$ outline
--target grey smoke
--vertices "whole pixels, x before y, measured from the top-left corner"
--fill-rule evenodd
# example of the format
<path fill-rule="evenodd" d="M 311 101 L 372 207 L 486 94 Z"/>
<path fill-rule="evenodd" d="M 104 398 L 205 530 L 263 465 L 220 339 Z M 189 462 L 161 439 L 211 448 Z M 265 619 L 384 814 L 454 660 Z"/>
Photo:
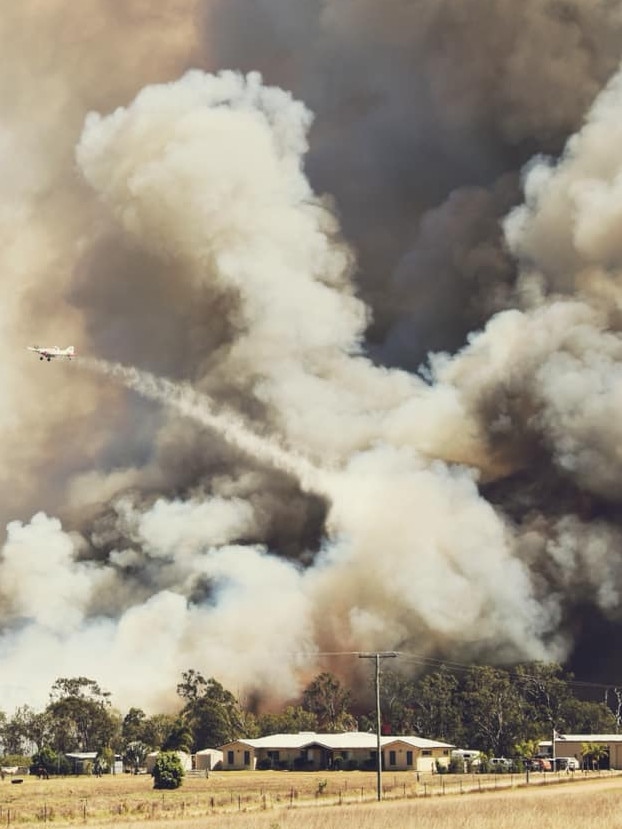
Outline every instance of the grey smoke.
<path fill-rule="evenodd" d="M 38 4 L 17 5 L 0 36 L 13 82 L 0 87 L 5 116 L 0 151 L 7 189 L 1 200 L 4 351 L 35 340 L 73 344 L 102 371 L 13 359 L 2 366 L 3 517 L 9 529 L 0 560 L 0 663 L 5 674 L 23 677 L 24 689 L 7 691 L 0 704 L 42 703 L 59 675 L 91 675 L 113 691 L 116 705 L 142 704 L 151 710 L 172 703 L 179 673 L 190 666 L 216 675 L 229 687 L 293 700 L 306 680 L 324 666 L 316 651 L 403 647 L 459 659 L 573 658 L 584 616 L 619 623 L 619 332 L 618 271 L 619 79 L 597 95 L 619 63 L 620 6 L 585 3 L 472 4 L 468 16 L 459 2 L 400 4 L 276 2 L 192 4 L 159 4 L 157 13 L 103 0 L 86 11 L 57 0 L 40 17 Z M 270 612 L 247 614 L 260 595 Z M 39 48 L 24 50 L 21 31 Z"/>

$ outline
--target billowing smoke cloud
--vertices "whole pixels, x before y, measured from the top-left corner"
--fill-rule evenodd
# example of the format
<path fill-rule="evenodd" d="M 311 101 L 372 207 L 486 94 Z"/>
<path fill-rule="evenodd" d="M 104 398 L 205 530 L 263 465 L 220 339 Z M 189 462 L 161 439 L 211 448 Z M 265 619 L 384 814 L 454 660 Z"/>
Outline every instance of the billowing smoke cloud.
<path fill-rule="evenodd" d="M 291 90 L 317 113 L 308 168 L 313 183 L 337 197 L 346 234 L 355 243 L 360 265 L 356 278 L 361 294 L 374 311 L 374 325 L 367 333 L 380 359 L 415 370 L 430 349 L 458 349 L 468 333 L 483 324 L 492 312 L 506 306 L 507 289 L 514 279 L 514 266 L 507 256 L 497 221 L 518 198 L 516 174 L 535 152 L 558 152 L 619 62 L 622 21 L 619 3 L 595 4 L 589 0 L 528 0 L 524 2 L 475 0 L 466 7 L 462 0 L 431 1 L 313 0 L 309 2 L 221 0 L 206 5 L 206 36 L 212 68 L 231 66 L 245 71 L 260 70 L 268 81 Z"/>
<path fill-rule="evenodd" d="M 43 26 L 28 2 L 13 13 L 41 41 L 34 81 L 26 71 L 18 87 L 35 96 L 36 76 L 54 80 L 36 115 L 19 107 L 16 89 L 0 90 L 7 114 L 0 146 L 10 192 L 0 202 L 5 289 L 3 349 L 22 341 L 74 342 L 81 356 L 72 364 L 6 363 L 1 487 L 7 536 L 0 558 L 0 665 L 16 684 L 6 687 L 0 705 L 43 704 L 52 681 L 62 675 L 91 675 L 113 692 L 115 703 L 155 709 L 171 703 L 180 672 L 192 666 L 238 690 L 277 700 L 294 699 L 306 680 L 325 665 L 317 652 L 399 647 L 461 660 L 565 658 L 584 646 L 582 613 L 617 623 L 621 588 L 617 419 L 620 353 L 618 240 L 620 80 L 616 77 L 588 109 L 619 61 L 620 7 L 581 2 L 472 5 L 468 18 L 457 2 L 401 4 L 287 2 L 199 4 L 162 3 L 158 14 L 104 0 L 82 18 L 64 51 L 50 33 L 65 21 L 70 6 L 57 0 Z M 6 59 L 25 70 L 16 47 Z"/>

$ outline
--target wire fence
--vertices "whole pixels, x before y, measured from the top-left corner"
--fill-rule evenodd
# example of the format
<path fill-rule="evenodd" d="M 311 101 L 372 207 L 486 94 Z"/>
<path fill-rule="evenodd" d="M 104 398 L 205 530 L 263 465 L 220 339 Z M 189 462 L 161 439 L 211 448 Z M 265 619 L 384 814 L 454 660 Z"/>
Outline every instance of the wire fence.
<path fill-rule="evenodd" d="M 149 792 L 148 796 L 66 797 L 44 799 L 25 797 L 18 802 L 0 802 L 0 827 L 19 826 L 26 827 L 53 824 L 57 826 L 78 824 L 95 825 L 111 824 L 123 818 L 145 821 L 159 821 L 165 818 L 183 819 L 239 812 L 254 812 L 286 808 L 290 809 L 314 806 L 331 806 L 371 802 L 377 799 L 377 788 L 368 783 L 359 786 L 354 778 L 348 779 L 347 772 L 336 775 L 329 774 L 316 782 L 314 791 L 297 787 L 295 781 L 296 773 L 288 774 L 288 783 L 277 789 L 260 787 L 256 789 L 210 791 L 209 780 L 194 783 L 193 791 Z M 622 776 L 618 771 L 555 772 L 490 774 L 411 774 L 408 780 L 385 774 L 382 795 L 385 800 L 449 797 L 523 787 L 564 785 L 597 778 Z"/>

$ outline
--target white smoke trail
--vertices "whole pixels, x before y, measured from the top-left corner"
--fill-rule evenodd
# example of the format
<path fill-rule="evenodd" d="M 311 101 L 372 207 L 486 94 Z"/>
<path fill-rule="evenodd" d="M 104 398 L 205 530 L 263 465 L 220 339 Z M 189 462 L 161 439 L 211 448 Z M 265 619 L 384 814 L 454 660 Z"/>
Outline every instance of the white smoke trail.
<path fill-rule="evenodd" d="M 295 477 L 304 491 L 324 496 L 330 495 L 330 473 L 315 466 L 307 459 L 298 453 L 283 448 L 272 438 L 262 437 L 249 430 L 236 413 L 229 410 L 217 413 L 212 410 L 213 402 L 210 398 L 199 393 L 186 383 L 177 383 L 140 369 L 95 358 L 81 358 L 78 364 L 89 370 L 99 372 L 120 381 L 128 388 L 149 399 L 159 402 L 202 425 L 217 432 L 231 445 L 261 462 Z"/>

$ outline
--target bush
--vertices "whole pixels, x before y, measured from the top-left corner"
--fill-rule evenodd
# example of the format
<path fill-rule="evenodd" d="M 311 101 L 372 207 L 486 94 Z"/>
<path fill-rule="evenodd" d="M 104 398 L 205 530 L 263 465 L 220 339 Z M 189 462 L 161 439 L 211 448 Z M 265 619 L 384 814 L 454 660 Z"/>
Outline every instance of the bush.
<path fill-rule="evenodd" d="M 465 773 L 466 769 L 466 765 L 464 759 L 461 757 L 452 757 L 449 763 L 448 771 L 452 774 L 460 774 Z"/>
<path fill-rule="evenodd" d="M 152 774 L 154 779 L 154 789 L 174 789 L 180 787 L 184 775 L 184 771 L 179 757 L 176 752 L 169 751 L 167 752 L 160 752 L 157 756 Z"/>
<path fill-rule="evenodd" d="M 44 747 L 39 753 L 35 754 L 32 758 L 30 769 L 30 773 L 43 776 L 60 774 L 61 775 L 67 775 L 71 773 L 72 769 L 71 763 L 63 754 L 59 754 L 49 747 Z"/>

